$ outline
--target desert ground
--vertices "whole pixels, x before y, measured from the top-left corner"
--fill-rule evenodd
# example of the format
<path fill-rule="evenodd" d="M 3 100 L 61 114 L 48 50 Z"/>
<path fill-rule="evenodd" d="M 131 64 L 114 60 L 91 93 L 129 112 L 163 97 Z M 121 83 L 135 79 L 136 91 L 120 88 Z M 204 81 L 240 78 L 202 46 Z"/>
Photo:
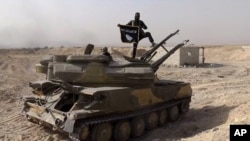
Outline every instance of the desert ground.
<path fill-rule="evenodd" d="M 176 122 L 170 123 L 163 127 L 149 132 L 141 138 L 134 140 L 143 141 L 207 141 L 222 141 L 229 140 L 229 126 L 232 124 L 250 124 L 250 117 L 249 113 L 250 109 L 250 84 L 250 49 L 239 46 L 214 46 L 212 47 L 205 47 L 205 64 L 197 66 L 175 67 L 177 66 L 163 66 L 158 70 L 157 74 L 161 79 L 165 79 L 183 81 L 192 83 L 193 94 L 189 112 L 183 117 Z M 44 47 L 46 48 L 14 49 L 0 49 L 0 137 L 0 141 L 46 141 L 69 140 L 67 136 L 27 121 L 21 114 L 23 102 L 20 97 L 31 94 L 31 90 L 28 85 L 28 82 L 45 79 L 44 75 L 35 72 L 35 65 L 44 55 L 51 54 L 83 54 L 84 48 L 79 47 L 69 48 L 64 47 L 52 48 Z M 114 47 L 110 49 L 112 55 L 122 54 L 129 55 L 129 48 L 116 48 Z M 138 55 L 142 51 L 148 48 L 139 49 Z"/>

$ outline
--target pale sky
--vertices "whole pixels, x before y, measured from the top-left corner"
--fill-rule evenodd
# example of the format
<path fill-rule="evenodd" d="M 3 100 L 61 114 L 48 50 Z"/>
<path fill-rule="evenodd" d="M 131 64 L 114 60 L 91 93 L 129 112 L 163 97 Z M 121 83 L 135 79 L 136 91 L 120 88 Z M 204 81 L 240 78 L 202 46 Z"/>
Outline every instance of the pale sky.
<path fill-rule="evenodd" d="M 250 0 L 0 0 L 0 48 L 13 47 L 24 47 L 65 46 L 83 46 L 89 43 L 101 46 L 133 46 L 122 42 L 121 43 L 119 29 L 116 24 L 125 24 L 134 18 L 135 12 L 141 12 L 141 18 L 149 28 L 145 31 L 150 31 L 156 42 L 160 42 L 160 40 L 178 29 L 180 30 L 180 34 L 170 39 L 168 43 L 179 43 L 186 39 L 190 39 L 190 43 L 198 45 L 238 44 L 250 44 Z M 144 39 L 139 43 L 142 45 L 150 46 L 148 39 Z"/>

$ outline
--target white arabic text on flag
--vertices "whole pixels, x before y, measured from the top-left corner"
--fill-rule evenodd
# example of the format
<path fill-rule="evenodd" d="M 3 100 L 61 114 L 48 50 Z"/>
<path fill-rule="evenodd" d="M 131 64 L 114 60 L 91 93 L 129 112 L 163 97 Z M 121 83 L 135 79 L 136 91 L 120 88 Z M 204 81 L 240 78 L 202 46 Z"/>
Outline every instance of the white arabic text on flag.
<path fill-rule="evenodd" d="M 120 29 L 121 37 L 122 42 L 129 43 L 138 42 L 139 38 L 139 27 L 135 26 L 121 25 L 119 25 Z"/>

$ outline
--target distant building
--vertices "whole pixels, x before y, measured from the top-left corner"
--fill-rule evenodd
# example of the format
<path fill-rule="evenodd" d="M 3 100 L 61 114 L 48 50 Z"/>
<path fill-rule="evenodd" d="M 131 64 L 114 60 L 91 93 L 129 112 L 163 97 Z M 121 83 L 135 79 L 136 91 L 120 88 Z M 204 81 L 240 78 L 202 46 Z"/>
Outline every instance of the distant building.
<path fill-rule="evenodd" d="M 204 47 L 201 47 L 191 46 L 189 47 L 184 47 L 180 49 L 180 58 L 179 65 L 195 65 L 204 64 L 205 62 L 204 51 Z"/>
<path fill-rule="evenodd" d="M 243 45 L 242 48 L 246 49 L 250 49 L 250 45 Z"/>

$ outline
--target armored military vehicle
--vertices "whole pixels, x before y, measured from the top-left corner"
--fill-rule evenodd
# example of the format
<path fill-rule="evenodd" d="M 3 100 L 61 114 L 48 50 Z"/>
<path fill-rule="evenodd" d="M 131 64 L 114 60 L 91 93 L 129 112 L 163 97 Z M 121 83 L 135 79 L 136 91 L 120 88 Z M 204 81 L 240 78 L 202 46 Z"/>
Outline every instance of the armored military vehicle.
<path fill-rule="evenodd" d="M 46 80 L 39 81 L 30 83 L 34 96 L 24 97 L 24 107 L 22 112 L 26 116 L 28 120 L 50 128 L 69 134 L 70 140 L 80 140 L 107 141 L 111 140 L 122 141 L 142 136 L 145 132 L 153 129 L 159 126 L 163 126 L 169 122 L 177 120 L 182 115 L 188 111 L 192 93 L 191 87 L 189 83 L 171 80 L 161 80 L 157 78 L 156 72 L 161 64 L 173 53 L 188 42 L 187 40 L 177 45 L 154 63 L 151 59 L 155 54 L 156 48 L 163 47 L 163 43 L 178 32 L 177 31 L 168 36 L 160 43 L 148 51 L 140 58 L 135 59 L 125 56 L 121 58 L 113 58 L 103 55 L 92 55 L 89 51 L 84 55 L 61 55 L 47 56 L 36 65 L 37 72 L 46 74 Z"/>

